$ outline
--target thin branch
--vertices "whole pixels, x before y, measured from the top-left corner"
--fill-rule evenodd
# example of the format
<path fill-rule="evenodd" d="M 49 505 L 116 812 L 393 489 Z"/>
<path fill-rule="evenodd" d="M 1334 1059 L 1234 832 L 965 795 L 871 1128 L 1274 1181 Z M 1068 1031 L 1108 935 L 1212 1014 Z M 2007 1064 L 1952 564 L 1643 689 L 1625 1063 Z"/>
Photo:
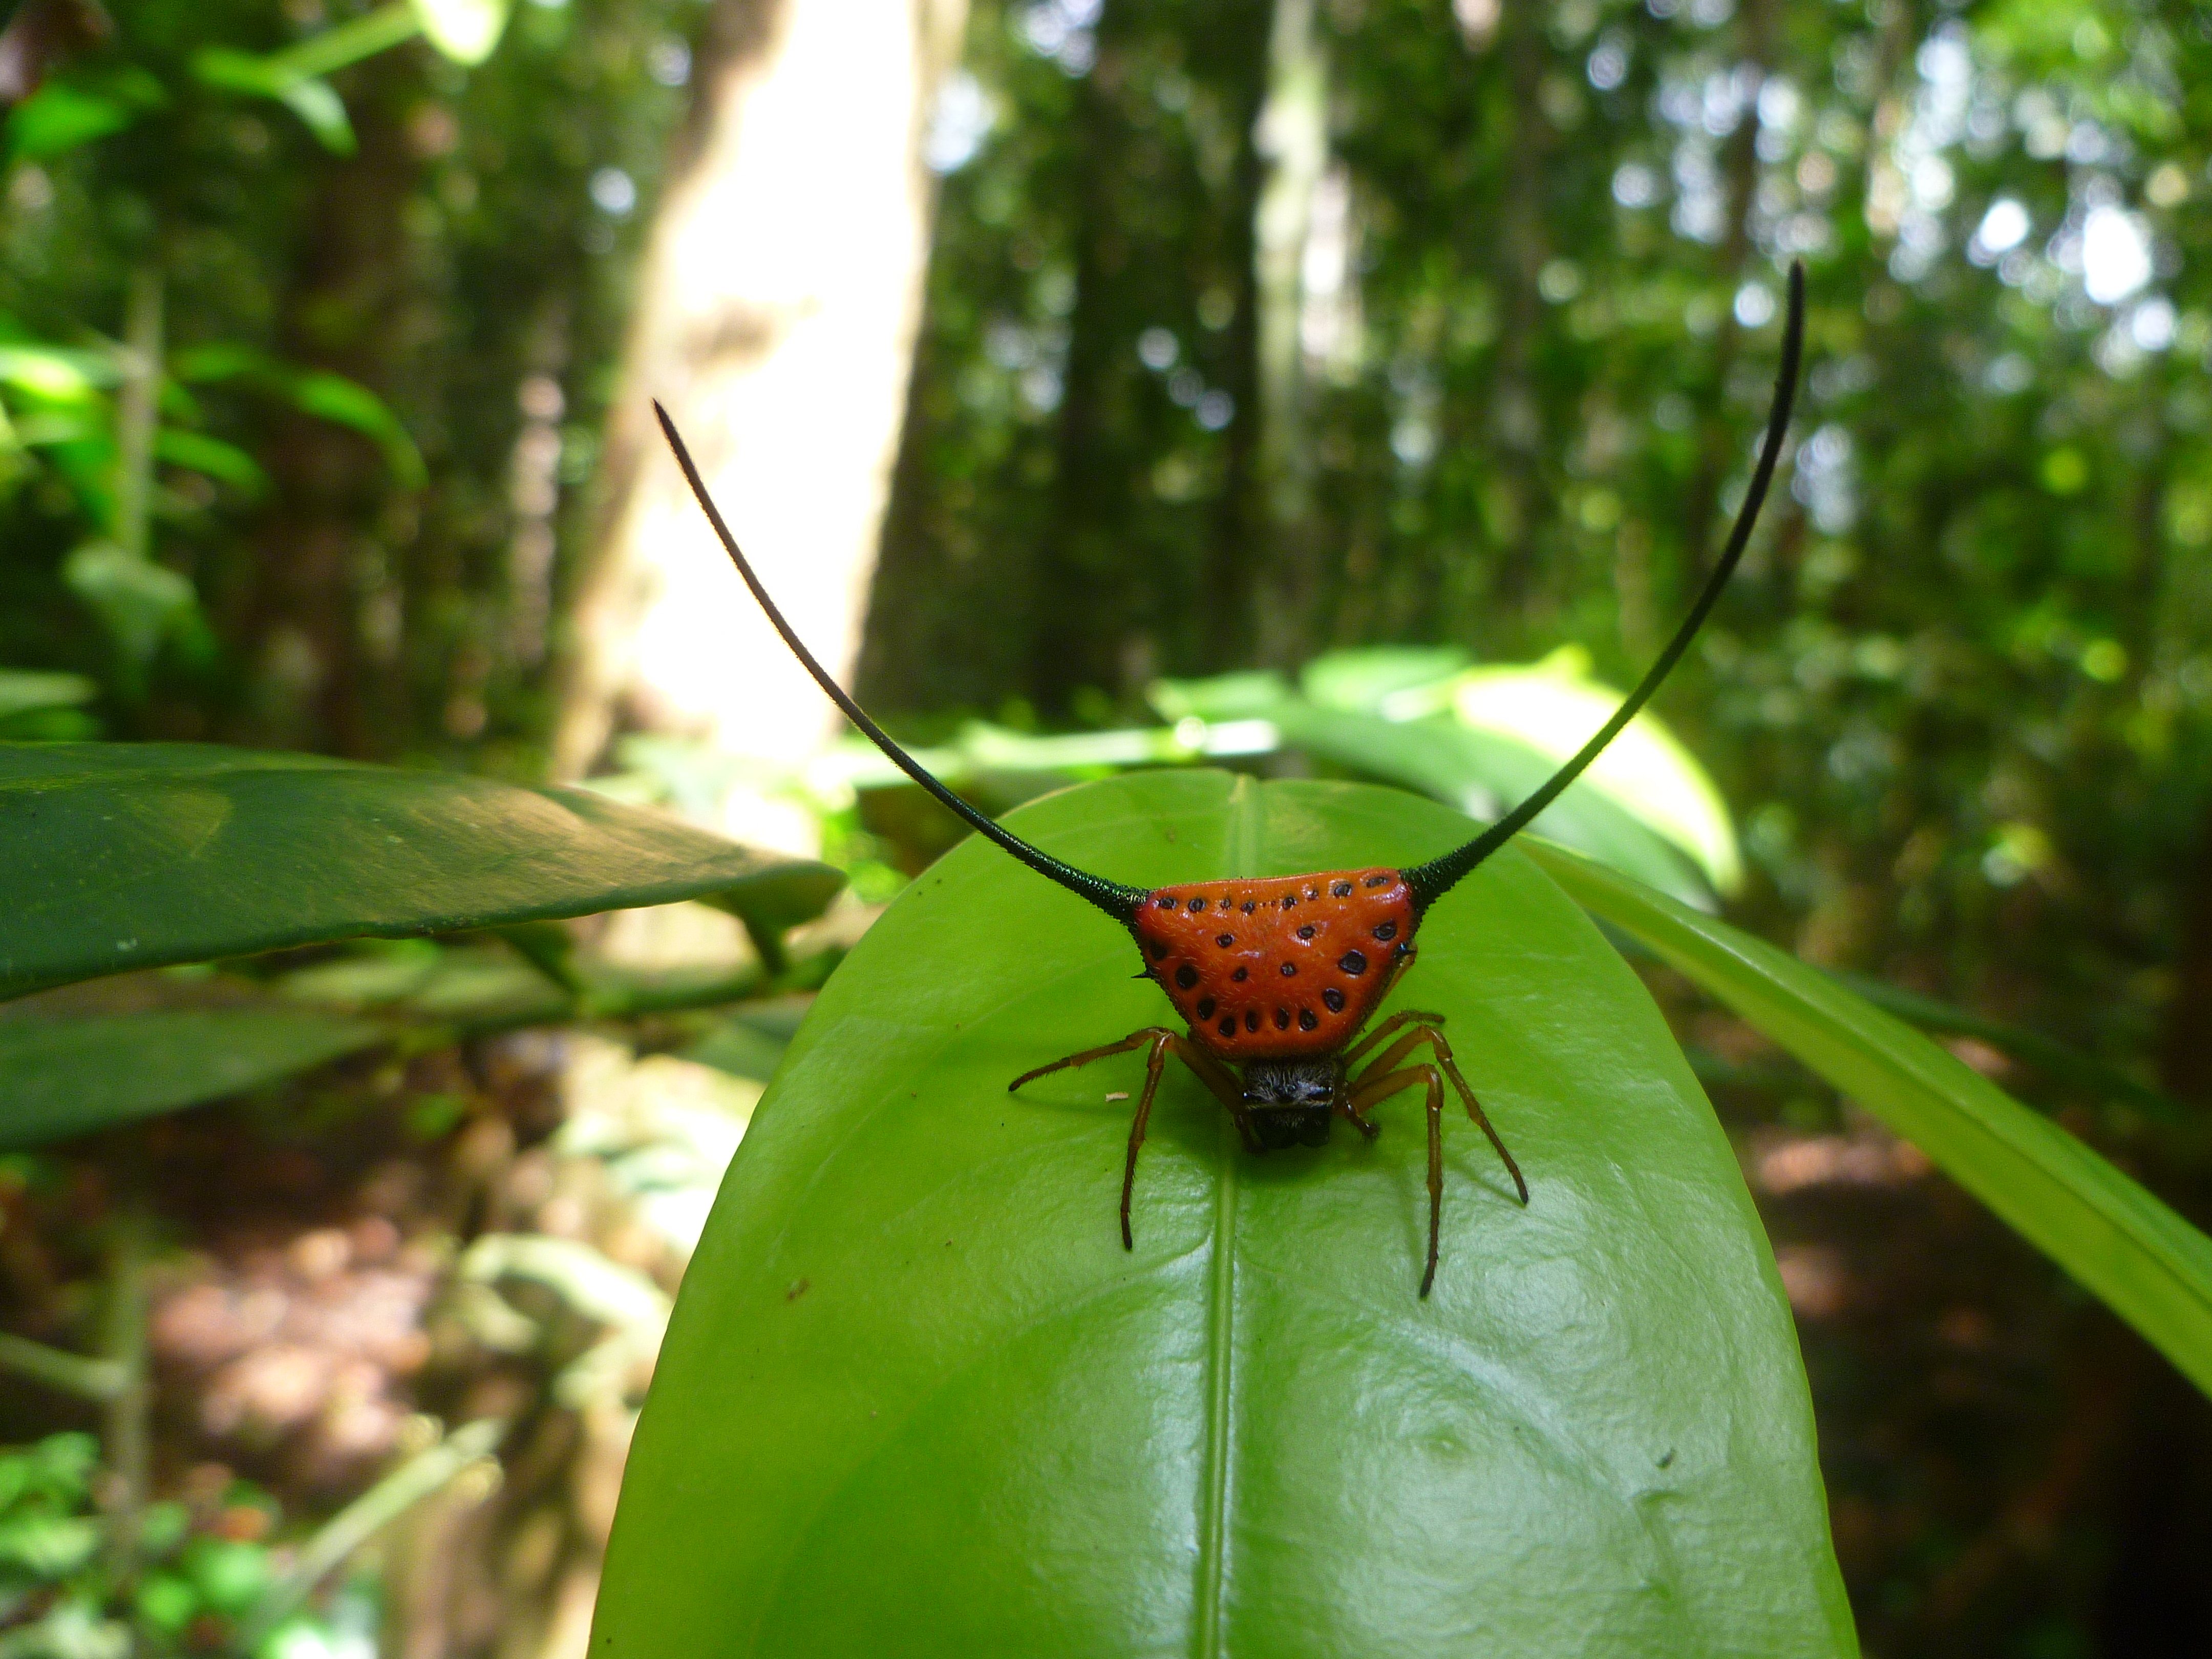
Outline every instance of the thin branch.
<path fill-rule="evenodd" d="M 434 1494 L 463 1471 L 495 1451 L 509 1427 L 504 1419 L 487 1418 L 469 1424 L 398 1467 L 329 1521 L 309 1540 L 289 1571 L 273 1584 L 238 1632 L 236 1651 L 249 1653 L 326 1577 L 378 1532 L 419 1503 Z"/>
<path fill-rule="evenodd" d="M 0 1369 L 97 1404 L 111 1401 L 121 1392 L 130 1380 L 124 1368 L 112 1360 L 88 1358 L 17 1335 L 0 1332 Z"/>

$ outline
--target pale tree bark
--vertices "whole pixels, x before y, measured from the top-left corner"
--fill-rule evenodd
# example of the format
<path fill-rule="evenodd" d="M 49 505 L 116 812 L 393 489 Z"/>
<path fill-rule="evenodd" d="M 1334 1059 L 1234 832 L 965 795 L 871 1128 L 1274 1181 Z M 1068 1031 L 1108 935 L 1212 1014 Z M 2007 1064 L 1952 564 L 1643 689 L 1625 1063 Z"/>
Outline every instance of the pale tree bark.
<path fill-rule="evenodd" d="M 602 543 L 578 586 L 555 769 L 573 778 L 600 762 L 612 733 L 623 726 L 701 736 L 765 780 L 804 761 L 835 731 L 832 710 L 776 639 L 718 549 L 661 443 L 649 405 L 658 397 L 682 428 L 733 529 L 792 622 L 823 661 L 842 674 L 856 655 L 919 320 L 934 189 L 921 152 L 935 87 L 956 58 L 966 0 L 717 0 L 695 75 L 696 100 L 650 233 L 622 390 L 607 432 Z M 806 851 L 814 833 L 807 813 L 742 787 L 733 792 L 725 827 L 755 842 Z"/>
<path fill-rule="evenodd" d="M 1327 57 L 1317 36 L 1315 0 L 1273 0 L 1268 44 L 1267 89 L 1258 125 L 1258 142 L 1265 168 L 1255 219 L 1261 488 L 1266 544 L 1273 556 L 1268 594 L 1259 623 L 1259 659 L 1278 666 L 1294 666 L 1313 647 L 1311 608 L 1316 580 L 1310 457 L 1306 423 L 1304 317 L 1309 300 L 1306 266 L 1313 250 L 1316 198 L 1324 190 L 1328 161 Z"/>

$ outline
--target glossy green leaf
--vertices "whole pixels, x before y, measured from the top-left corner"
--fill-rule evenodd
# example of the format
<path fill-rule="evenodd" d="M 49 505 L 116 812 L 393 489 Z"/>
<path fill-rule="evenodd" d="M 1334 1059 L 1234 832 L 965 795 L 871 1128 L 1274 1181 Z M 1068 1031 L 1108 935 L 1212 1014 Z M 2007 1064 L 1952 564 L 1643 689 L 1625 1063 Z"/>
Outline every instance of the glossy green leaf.
<path fill-rule="evenodd" d="M 1254 1158 L 1238 1149 L 1220 1107 L 1180 1069 L 1169 1072 L 1138 1177 L 1135 1253 L 1121 1251 L 1114 1212 L 1138 1063 L 1126 1056 L 1007 1092 L 1018 1072 L 1168 1016 L 1121 928 L 972 839 L 917 880 L 867 933 L 817 1000 L 752 1122 L 687 1275 L 629 1468 L 591 1650 L 596 1659 L 845 1655 L 1075 1659 L 1198 1654 L 1254 1659 L 1849 1654 L 1854 1640 L 1828 1538 L 1808 1401 L 1789 1310 L 1734 1155 L 1653 1004 L 1603 938 L 1534 867 L 1509 851 L 1434 908 L 1396 1005 L 1443 1012 L 1465 1068 L 1531 1180 L 1527 1210 L 1464 1115 L 1448 1119 L 1444 1253 L 1433 1297 L 1417 1299 L 1426 1206 L 1419 1097 L 1380 1107 L 1382 1137 Z M 1147 884 L 1419 859 L 1458 841 L 1468 821 L 1419 798 L 1358 784 L 1240 781 L 1202 770 L 1132 775 L 1044 798 L 1009 819 L 1053 852 L 1116 878 Z"/>
<path fill-rule="evenodd" d="M 0 997 L 121 970 L 359 936 L 401 937 L 725 894 L 735 908 L 756 904 L 771 919 L 826 903 L 843 878 L 820 863 L 758 854 L 681 823 L 570 788 L 526 789 L 474 777 L 200 745 L 0 744 Z"/>
<path fill-rule="evenodd" d="M 0 1150 L 13 1151 L 256 1089 L 384 1041 L 383 1029 L 366 1022 L 298 1010 L 161 1010 L 85 1018 L 0 1018 Z"/>
<path fill-rule="evenodd" d="M 1170 720 L 1266 720 L 1282 743 L 1356 772 L 1416 789 L 1479 816 L 1492 816 L 1535 788 L 1611 714 L 1624 694 L 1589 678 L 1587 654 L 1568 647 L 1533 665 L 1466 668 L 1464 653 L 1450 647 L 1379 647 L 1329 653 L 1306 665 L 1296 696 L 1275 675 L 1261 673 L 1154 684 L 1149 696 Z M 1685 860 L 1723 893 L 1741 884 L 1741 862 L 1729 814 L 1709 775 L 1648 712 L 1630 726 L 1541 819 L 1541 832 L 1692 902 L 1705 898 Z M 1201 744 L 1193 733 L 1184 750 L 1237 754 L 1249 750 Z"/>
<path fill-rule="evenodd" d="M 2212 1240 L 2055 1123 L 2027 1109 L 1939 1046 L 1825 975 L 1746 933 L 1676 905 L 1570 853 L 1531 844 L 1530 854 L 1590 912 L 1629 933 L 1897 1132 L 2138 1330 L 2205 1391 L 2212 1394 Z"/>
<path fill-rule="evenodd" d="M 1583 778 L 1592 791 L 1612 799 L 1689 854 L 1723 893 L 1734 891 L 1741 883 L 1741 860 L 1730 817 L 1717 789 L 1704 769 L 1656 717 L 1646 712 L 1630 723 L 1593 763 Z M 1588 654 L 1570 647 L 1529 667 L 1480 667 L 1461 676 L 1453 688 L 1451 707 L 1459 724 L 1475 731 L 1494 732 L 1528 744 L 1555 766 L 1575 754 L 1620 707 L 1625 694 L 1589 678 Z"/>

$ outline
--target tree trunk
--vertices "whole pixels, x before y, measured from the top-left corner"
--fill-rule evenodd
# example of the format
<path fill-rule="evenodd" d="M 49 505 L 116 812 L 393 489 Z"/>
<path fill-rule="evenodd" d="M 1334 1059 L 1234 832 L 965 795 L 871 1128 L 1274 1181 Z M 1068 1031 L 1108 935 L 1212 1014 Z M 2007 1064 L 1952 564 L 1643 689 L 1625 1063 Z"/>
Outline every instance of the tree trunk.
<path fill-rule="evenodd" d="M 608 422 L 601 542 L 579 586 L 554 765 L 564 777 L 588 771 L 625 726 L 700 736 L 768 778 L 806 759 L 833 732 L 833 711 L 775 635 L 730 568 L 660 442 L 649 405 L 659 398 L 683 430 L 735 532 L 795 628 L 833 672 L 846 673 L 856 652 L 920 316 L 933 189 L 921 152 L 933 89 L 957 50 L 965 0 L 911 0 L 868 9 L 865 27 L 830 0 L 716 0 L 700 55 L 692 118 L 679 137 L 647 247 L 620 397 Z M 726 828 L 756 841 L 804 850 L 813 836 L 806 815 L 739 790 L 726 812 Z"/>

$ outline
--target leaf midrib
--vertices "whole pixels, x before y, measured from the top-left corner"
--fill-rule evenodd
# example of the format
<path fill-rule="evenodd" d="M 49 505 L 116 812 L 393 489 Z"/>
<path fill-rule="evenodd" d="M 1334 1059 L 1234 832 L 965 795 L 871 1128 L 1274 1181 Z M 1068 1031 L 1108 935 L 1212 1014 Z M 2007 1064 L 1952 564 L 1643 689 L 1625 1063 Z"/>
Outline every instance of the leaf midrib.
<path fill-rule="evenodd" d="M 1236 1304 L 1235 1259 L 1241 1152 L 1230 1117 L 1223 1113 L 1218 1140 L 1218 1188 L 1213 1216 L 1212 1260 L 1207 1318 L 1206 1455 L 1198 1530 L 1200 1553 L 1194 1608 L 1197 1659 L 1218 1659 L 1223 1646 L 1223 1600 L 1231 1478 L 1232 1393 Z M 1227 801 L 1228 827 L 1224 874 L 1231 878 L 1255 878 L 1261 871 L 1262 817 L 1257 787 L 1249 776 L 1239 776 Z"/>

